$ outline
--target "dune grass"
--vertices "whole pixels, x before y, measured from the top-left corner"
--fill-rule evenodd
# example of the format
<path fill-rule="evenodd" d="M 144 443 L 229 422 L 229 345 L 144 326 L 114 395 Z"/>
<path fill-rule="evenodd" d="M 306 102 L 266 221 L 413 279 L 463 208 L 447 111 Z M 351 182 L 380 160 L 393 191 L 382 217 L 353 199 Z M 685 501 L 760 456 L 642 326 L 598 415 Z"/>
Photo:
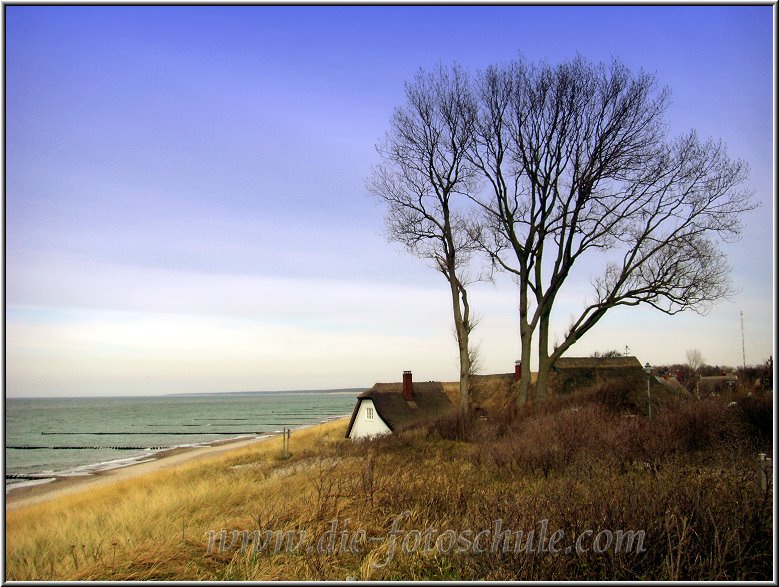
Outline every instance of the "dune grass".
<path fill-rule="evenodd" d="M 275 439 L 201 461 L 11 512 L 6 516 L 7 579 L 202 580 L 289 580 L 572 579 L 771 579 L 772 567 L 772 488 L 761 489 L 755 454 L 771 450 L 771 399 L 742 398 L 732 407 L 729 399 L 697 401 L 662 411 L 650 423 L 642 415 L 626 418 L 610 406 L 608 389 L 578 398 L 552 401 L 484 422 L 443 420 L 365 443 L 344 440 L 345 420 L 293 433 L 291 459 L 280 459 L 281 439 Z M 579 553 L 475 551 L 475 534 L 484 530 L 535 530 L 537 540 L 544 519 L 551 533 L 560 529 L 565 546 L 588 531 L 644 531 L 643 552 L 588 551 Z M 457 548 L 445 548 L 444 536 L 462 539 Z"/>
<path fill-rule="evenodd" d="M 163 579 L 207 577 L 212 571 L 202 563 L 206 531 L 215 528 L 232 527 L 255 519 L 257 503 L 271 504 L 287 484 L 281 476 L 269 479 L 269 470 L 287 463 L 281 457 L 281 438 L 274 439 L 166 470 L 64 496 L 52 501 L 8 512 L 6 519 L 6 550 L 7 578 L 13 580 L 62 579 Z M 311 450 L 337 436 L 343 436 L 346 422 L 340 421 L 293 432 L 291 450 Z"/>

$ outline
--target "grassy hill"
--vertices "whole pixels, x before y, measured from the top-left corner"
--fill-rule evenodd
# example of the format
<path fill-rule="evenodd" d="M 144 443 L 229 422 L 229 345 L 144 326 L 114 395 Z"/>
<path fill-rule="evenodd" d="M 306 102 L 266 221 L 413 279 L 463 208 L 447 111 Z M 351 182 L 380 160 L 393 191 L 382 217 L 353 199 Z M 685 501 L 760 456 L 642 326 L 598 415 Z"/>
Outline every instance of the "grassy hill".
<path fill-rule="evenodd" d="M 490 413 L 487 419 L 443 420 L 370 441 L 352 442 L 344 439 L 344 420 L 293 434 L 291 459 L 280 459 L 280 438 L 214 459 L 7 514 L 6 559 L 8 579 L 309 580 L 436 580 L 506 579 L 537 580 L 769 580 L 772 576 L 772 487 L 762 488 L 756 455 L 772 451 L 772 405 L 770 397 L 724 398 L 668 404 L 650 421 L 641 414 L 625 416 L 619 392 L 604 390 Z"/>

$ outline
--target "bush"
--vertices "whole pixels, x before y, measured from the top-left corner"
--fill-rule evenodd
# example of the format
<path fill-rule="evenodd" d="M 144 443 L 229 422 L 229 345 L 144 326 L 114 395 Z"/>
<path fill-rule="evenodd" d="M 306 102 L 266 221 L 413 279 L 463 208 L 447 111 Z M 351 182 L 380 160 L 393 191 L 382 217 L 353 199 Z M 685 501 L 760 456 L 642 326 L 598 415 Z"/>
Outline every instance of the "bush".
<path fill-rule="evenodd" d="M 420 424 L 420 426 L 426 429 L 428 435 L 435 435 L 440 438 L 448 440 L 471 440 L 476 430 L 478 417 L 474 411 L 470 411 L 469 413 L 463 414 L 456 412 L 430 422 Z"/>
<path fill-rule="evenodd" d="M 621 555 L 590 552 L 574 555 L 491 553 L 442 557 L 402 556 L 389 568 L 369 578 L 397 579 L 522 580 L 767 580 L 772 575 L 772 497 L 760 490 L 754 452 L 770 452 L 772 409 L 771 398 L 743 398 L 734 406 L 722 398 L 663 403 L 651 422 L 636 408 L 630 390 L 613 381 L 581 393 L 528 404 L 501 414 L 491 414 L 488 420 L 448 418 L 429 424 L 415 440 L 427 448 L 408 455 L 405 438 L 387 438 L 388 458 L 415 464 L 395 473 L 379 507 L 388 515 L 402 507 L 413 512 L 414 519 L 438 528 L 492 528 L 499 519 L 503 528 L 537 530 L 539 520 L 547 520 L 550 529 L 563 529 L 567 538 L 589 530 L 644 530 L 647 552 Z"/>
<path fill-rule="evenodd" d="M 757 448 L 763 447 L 771 441 L 773 429 L 773 414 L 772 397 L 768 396 L 748 396 L 741 399 L 737 402 L 737 413 L 744 428 L 744 433 L 747 439 Z"/>
<path fill-rule="evenodd" d="M 771 398 L 745 398 L 734 406 L 720 399 L 693 401 L 659 413 L 651 422 L 643 415 L 625 414 L 617 387 L 533 404 L 489 416 L 488 420 L 449 418 L 367 441 L 320 443 L 298 450 L 290 460 L 274 464 L 261 448 L 184 473 L 186 481 L 157 477 L 168 498 L 148 500 L 147 486 L 138 485 L 119 500 L 110 492 L 87 505 L 72 501 L 56 516 L 44 509 L 34 534 L 43 551 L 16 546 L 23 537 L 17 530 L 9 559 L 16 578 L 95 579 L 238 580 L 255 581 L 275 579 L 342 581 L 349 576 L 365 580 L 692 580 L 770 580 L 772 576 L 772 492 L 761 490 L 754 453 L 771 451 Z M 477 531 L 497 529 L 498 520 L 503 530 L 535 533 L 537 546 L 542 520 L 551 532 L 563 530 L 566 546 L 587 531 L 642 531 L 644 552 L 501 552 L 448 552 L 403 550 L 404 540 L 414 531 Z M 307 530 L 302 550 L 295 552 L 222 551 L 204 556 L 203 533 L 210 528 L 246 530 Z M 341 528 L 366 530 L 361 552 L 310 553 L 335 519 Z M 121 534 L 125 541 L 116 560 L 97 557 L 106 538 Z M 94 527 L 76 568 L 71 537 L 84 534 L 82 524 L 86 519 Z M 406 511 L 392 560 L 377 568 L 371 564 L 387 559 L 390 527 Z M 249 468 L 235 469 L 236 464 L 261 463 L 262 475 Z M 140 507 L 155 509 L 153 518 L 137 516 Z M 183 511 L 188 513 L 186 533 L 178 525 Z M 18 530 L 19 521 L 12 511 L 10 518 Z M 135 531 L 124 520 L 141 525 Z"/>

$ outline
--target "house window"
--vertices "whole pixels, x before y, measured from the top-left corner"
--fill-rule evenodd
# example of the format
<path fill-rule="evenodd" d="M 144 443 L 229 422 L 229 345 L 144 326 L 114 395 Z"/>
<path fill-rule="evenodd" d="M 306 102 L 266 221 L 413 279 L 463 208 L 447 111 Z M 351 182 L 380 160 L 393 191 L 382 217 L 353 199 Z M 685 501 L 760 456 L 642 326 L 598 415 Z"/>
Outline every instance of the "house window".
<path fill-rule="evenodd" d="M 373 418 L 373 408 L 369 407 L 367 408 L 366 409 L 366 417 L 368 420 L 372 420 Z"/>

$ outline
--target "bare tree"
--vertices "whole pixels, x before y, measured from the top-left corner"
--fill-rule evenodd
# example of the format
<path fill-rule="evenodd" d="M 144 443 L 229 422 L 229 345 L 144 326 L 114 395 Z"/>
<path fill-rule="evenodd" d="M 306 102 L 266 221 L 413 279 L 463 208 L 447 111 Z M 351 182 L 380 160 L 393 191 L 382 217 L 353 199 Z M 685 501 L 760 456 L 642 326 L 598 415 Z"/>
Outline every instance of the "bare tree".
<path fill-rule="evenodd" d="M 460 409 L 464 414 L 468 409 L 469 380 L 474 364 L 476 349 L 470 347 L 469 337 L 474 325 L 466 287 L 475 279 L 468 271 L 468 266 L 476 247 L 471 237 L 473 226 L 466 208 L 457 204 L 458 195 L 470 192 L 475 170 L 465 155 L 472 146 L 476 107 L 469 90 L 467 76 L 457 66 L 447 69 L 441 66 L 432 73 L 419 72 L 413 82 L 406 85 L 406 104 L 394 112 L 386 139 L 378 148 L 384 163 L 374 170 L 368 184 L 369 190 L 387 204 L 386 225 L 389 239 L 403 244 L 407 250 L 418 257 L 429 261 L 446 279 L 450 288 L 455 332 L 459 351 L 460 373 Z"/>
<path fill-rule="evenodd" d="M 520 61 L 486 70 L 480 77 L 477 137 L 469 158 L 487 180 L 488 190 L 473 200 L 481 206 L 487 231 L 478 240 L 495 266 L 514 274 L 520 289 L 520 335 L 523 349 L 519 399 L 526 398 L 530 383 L 529 363 L 533 334 L 537 331 L 539 370 L 535 397 L 546 397 L 549 372 L 555 361 L 614 307 L 646 304 L 670 315 L 688 309 L 703 313 L 716 301 L 730 294 L 729 268 L 717 240 L 734 238 L 741 232 L 740 214 L 753 208 L 749 193 L 736 189 L 747 175 L 747 164 L 729 159 L 721 142 L 701 142 L 693 132 L 672 142 L 666 138 L 663 118 L 669 92 L 658 88 L 652 74 L 631 72 L 618 61 L 594 66 L 579 57 L 556 66 Z M 603 270 L 592 279 L 593 295 L 558 344 L 549 352 L 550 321 L 556 298 L 574 268 L 585 263 L 591 271 L 600 258 Z"/>
<path fill-rule="evenodd" d="M 686 357 L 688 366 L 694 371 L 696 372 L 700 367 L 704 365 L 704 359 L 700 350 L 696 349 L 690 349 L 686 351 Z"/>
<path fill-rule="evenodd" d="M 601 352 L 597 351 L 593 352 L 590 356 L 594 358 L 613 358 L 624 357 L 623 353 L 617 350 L 608 350 L 610 351 Z"/>

